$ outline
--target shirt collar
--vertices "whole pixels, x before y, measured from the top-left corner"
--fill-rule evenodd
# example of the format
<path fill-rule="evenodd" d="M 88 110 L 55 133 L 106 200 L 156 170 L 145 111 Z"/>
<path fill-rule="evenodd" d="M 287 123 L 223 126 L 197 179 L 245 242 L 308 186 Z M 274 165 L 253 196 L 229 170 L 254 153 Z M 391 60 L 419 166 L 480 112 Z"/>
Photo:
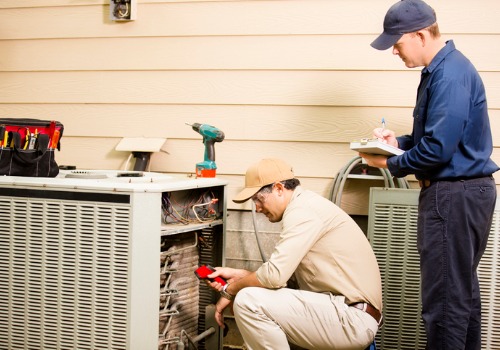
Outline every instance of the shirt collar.
<path fill-rule="evenodd" d="M 446 56 L 456 49 L 453 40 L 448 40 L 450 41 L 446 41 L 446 45 L 442 48 L 432 60 L 429 66 L 425 67 L 422 71 L 423 74 L 428 73 L 432 73 L 435 68 L 443 61 Z"/>
<path fill-rule="evenodd" d="M 293 191 L 292 195 L 288 204 L 286 208 L 285 207 L 285 212 L 286 212 L 291 203 L 298 197 L 300 196 L 303 191 L 302 187 L 303 186 L 299 185 L 298 186 L 297 185 Z"/>
<path fill-rule="evenodd" d="M 293 192 L 290 202 L 291 202 L 302 193 L 303 189 L 302 189 L 301 185 L 297 185 L 299 186 L 296 186 Z"/>

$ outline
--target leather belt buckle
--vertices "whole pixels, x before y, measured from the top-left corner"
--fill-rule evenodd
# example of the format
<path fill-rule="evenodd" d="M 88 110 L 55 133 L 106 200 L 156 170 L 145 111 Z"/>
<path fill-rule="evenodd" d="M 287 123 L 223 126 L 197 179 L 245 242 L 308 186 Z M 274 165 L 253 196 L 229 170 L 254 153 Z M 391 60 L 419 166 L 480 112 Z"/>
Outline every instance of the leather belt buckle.
<path fill-rule="evenodd" d="M 424 180 L 419 180 L 418 183 L 420 188 L 426 188 L 430 186 L 432 182 L 431 181 L 431 180 L 426 179 Z"/>
<path fill-rule="evenodd" d="M 377 323 L 379 327 L 383 324 L 383 316 L 380 311 L 368 303 L 362 302 L 358 302 L 360 303 L 355 303 L 348 306 L 350 306 L 354 307 L 367 313 L 372 317 L 374 318 Z"/>

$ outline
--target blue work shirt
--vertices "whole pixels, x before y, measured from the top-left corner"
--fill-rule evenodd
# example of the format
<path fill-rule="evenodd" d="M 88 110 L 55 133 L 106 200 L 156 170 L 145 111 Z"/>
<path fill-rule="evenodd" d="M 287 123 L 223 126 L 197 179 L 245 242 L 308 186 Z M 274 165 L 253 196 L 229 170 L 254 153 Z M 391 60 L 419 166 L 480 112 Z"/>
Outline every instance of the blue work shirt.
<path fill-rule="evenodd" d="M 462 179 L 488 176 L 500 169 L 490 158 L 493 146 L 484 85 L 477 71 L 470 61 L 455 47 L 451 39 L 438 53 L 429 65 L 422 70 L 420 84 L 418 88 L 416 105 L 413 112 L 413 134 L 397 137 L 400 148 L 406 151 L 403 155 L 390 157 L 386 163 L 391 174 L 397 177 L 402 177 L 414 173 L 417 179 L 446 180 Z"/>

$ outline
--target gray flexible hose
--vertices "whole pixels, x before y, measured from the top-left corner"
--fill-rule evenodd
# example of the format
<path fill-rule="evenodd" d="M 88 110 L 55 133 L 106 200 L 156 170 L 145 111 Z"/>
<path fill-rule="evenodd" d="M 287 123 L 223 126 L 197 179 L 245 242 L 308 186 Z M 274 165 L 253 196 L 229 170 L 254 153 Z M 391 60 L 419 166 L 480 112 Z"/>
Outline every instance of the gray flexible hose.
<path fill-rule="evenodd" d="M 260 253 L 262 261 L 266 263 L 267 259 L 263 251 L 263 249 L 259 238 L 259 234 L 257 226 L 257 220 L 256 215 L 257 215 L 254 201 L 252 200 L 251 199 L 252 215 L 253 223 L 255 235 L 257 243 Z"/>
<path fill-rule="evenodd" d="M 343 189 L 350 173 L 361 161 L 362 163 L 362 158 L 358 156 L 353 158 L 339 171 L 335 177 L 330 197 L 331 201 L 340 207 Z M 388 169 L 384 169 L 380 168 L 379 170 L 384 179 L 384 187 L 396 188 L 396 185 L 391 174 Z M 405 189 L 409 189 L 410 187 L 406 179 L 397 178 L 397 187 Z"/>

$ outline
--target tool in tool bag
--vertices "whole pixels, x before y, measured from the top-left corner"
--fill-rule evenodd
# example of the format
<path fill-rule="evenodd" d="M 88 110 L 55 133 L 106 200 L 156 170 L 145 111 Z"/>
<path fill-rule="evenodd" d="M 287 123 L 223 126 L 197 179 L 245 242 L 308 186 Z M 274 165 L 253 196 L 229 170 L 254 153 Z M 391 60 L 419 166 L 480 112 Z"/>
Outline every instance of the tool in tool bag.
<path fill-rule="evenodd" d="M 55 150 L 60 148 L 60 140 L 63 134 L 64 127 L 61 123 L 53 120 L 44 120 L 24 118 L 0 118 L 0 175 L 17 176 L 42 177 L 54 177 L 58 175 L 59 171 L 59 167 L 55 160 Z"/>

